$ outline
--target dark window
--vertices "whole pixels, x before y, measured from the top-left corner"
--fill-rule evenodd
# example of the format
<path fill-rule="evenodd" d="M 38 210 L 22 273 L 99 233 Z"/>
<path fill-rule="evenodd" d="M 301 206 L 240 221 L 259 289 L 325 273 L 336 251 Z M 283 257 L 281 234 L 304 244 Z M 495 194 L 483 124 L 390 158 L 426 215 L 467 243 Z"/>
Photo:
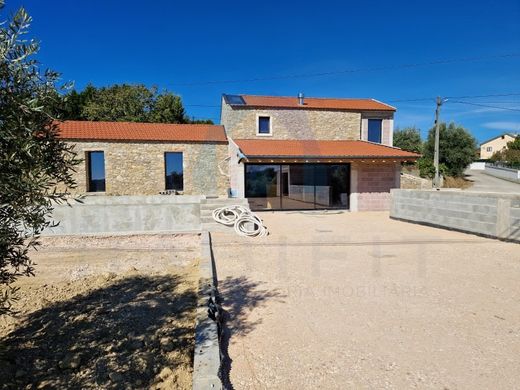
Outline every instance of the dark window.
<path fill-rule="evenodd" d="M 368 141 L 370 141 L 376 143 L 381 143 L 382 137 L 382 120 L 380 119 L 368 119 Z"/>
<path fill-rule="evenodd" d="M 88 165 L 88 192 L 105 192 L 105 175 L 104 156 L 104 152 L 100 151 L 93 151 L 91 152 L 87 152 L 87 156 L 86 160 Z"/>
<path fill-rule="evenodd" d="M 165 174 L 166 190 L 174 190 L 183 191 L 183 156 L 181 152 L 165 152 Z"/>
<path fill-rule="evenodd" d="M 258 118 L 258 130 L 259 134 L 270 134 L 270 117 L 265 116 L 261 116 L 259 117 Z"/>
<path fill-rule="evenodd" d="M 249 202 L 251 209 L 259 210 L 272 209 L 294 210 L 312 209 L 349 208 L 348 200 L 350 189 L 350 164 L 291 164 L 277 165 L 245 164 L 245 195 Z"/>

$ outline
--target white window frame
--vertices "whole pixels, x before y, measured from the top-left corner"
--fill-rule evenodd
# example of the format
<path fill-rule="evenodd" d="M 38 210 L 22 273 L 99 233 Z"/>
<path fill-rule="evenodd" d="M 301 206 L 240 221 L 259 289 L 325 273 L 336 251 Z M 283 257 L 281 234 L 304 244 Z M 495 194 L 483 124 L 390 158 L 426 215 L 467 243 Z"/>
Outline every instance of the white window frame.
<path fill-rule="evenodd" d="M 273 119 L 271 115 L 270 115 L 258 113 L 256 115 L 256 136 L 265 137 L 263 136 L 270 137 L 273 135 Z M 269 133 L 260 133 L 259 130 L 259 118 L 261 117 L 265 117 L 269 118 Z"/>
<path fill-rule="evenodd" d="M 493 149 L 492 146 L 487 146 L 486 148 L 486 152 L 492 152 Z"/>

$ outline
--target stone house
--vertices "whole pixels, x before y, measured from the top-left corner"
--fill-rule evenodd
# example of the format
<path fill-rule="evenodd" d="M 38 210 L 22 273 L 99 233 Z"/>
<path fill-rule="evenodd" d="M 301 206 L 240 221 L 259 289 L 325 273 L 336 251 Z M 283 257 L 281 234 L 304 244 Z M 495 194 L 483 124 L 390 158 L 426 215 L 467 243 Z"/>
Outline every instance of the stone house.
<path fill-rule="evenodd" d="M 480 159 L 489 159 L 494 153 L 502 150 L 507 148 L 507 144 L 515 140 L 516 135 L 508 133 L 505 133 L 488 140 L 480 144 Z"/>
<path fill-rule="evenodd" d="M 341 99 L 290 97 L 238 95 L 224 95 L 222 99 L 221 124 L 225 127 L 229 142 L 230 158 L 230 184 L 232 193 L 239 197 L 247 198 L 252 209 L 260 210 L 273 209 L 312 209 L 387 210 L 389 206 L 390 189 L 400 187 L 401 162 L 417 160 L 419 155 L 393 147 L 393 116 L 396 108 L 372 99 Z"/>
<path fill-rule="evenodd" d="M 90 195 L 156 195 L 161 193 L 191 195 L 206 197 L 231 197 L 246 198 L 253 210 L 347 209 L 352 210 L 388 210 L 390 188 L 399 188 L 401 162 L 417 159 L 418 155 L 392 147 L 394 107 L 372 99 L 334 99 L 237 95 L 222 95 L 221 125 L 168 124 L 109 122 L 67 121 L 60 123 L 60 137 L 74 145 L 74 149 L 84 161 L 74 173 L 79 186 L 73 191 Z"/>
<path fill-rule="evenodd" d="M 75 178 L 78 185 L 73 192 L 78 193 L 112 195 L 156 195 L 162 192 L 166 192 L 195 195 L 227 196 L 229 185 L 227 176 L 220 173 L 222 165 L 227 163 L 228 143 L 223 126 L 190 124 L 171 124 L 114 122 L 65 121 L 60 124 L 60 137 L 73 144 L 76 152 L 83 161 L 76 169 Z"/>

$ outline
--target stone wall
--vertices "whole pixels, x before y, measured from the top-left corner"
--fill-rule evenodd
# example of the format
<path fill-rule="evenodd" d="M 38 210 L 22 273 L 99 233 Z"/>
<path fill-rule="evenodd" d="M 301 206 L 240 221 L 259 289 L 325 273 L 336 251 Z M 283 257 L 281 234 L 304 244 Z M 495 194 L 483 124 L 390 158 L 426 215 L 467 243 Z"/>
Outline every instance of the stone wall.
<path fill-rule="evenodd" d="M 221 123 L 225 126 L 228 137 L 236 139 L 253 139 L 257 138 L 274 139 L 306 139 L 329 140 L 368 140 L 368 118 L 382 119 L 382 144 L 393 146 L 393 112 L 358 112 L 317 109 L 264 108 L 246 107 L 233 107 L 222 101 Z M 272 136 L 257 135 L 257 117 L 263 115 L 271 117 Z"/>
<path fill-rule="evenodd" d="M 261 138 L 256 133 L 258 115 L 266 115 L 271 117 L 272 136 L 260 136 L 266 139 L 306 139 L 329 140 L 360 140 L 361 113 L 355 112 L 300 109 L 266 108 L 242 107 L 236 108 L 222 102 L 221 124 L 225 126 L 228 137 L 236 139 L 248 139 Z"/>
<path fill-rule="evenodd" d="M 392 190 L 390 216 L 394 218 L 424 224 L 509 240 L 520 241 L 520 194 L 515 194 L 467 192 L 468 191 L 452 190 L 439 191 L 433 190 L 428 191 L 412 190 Z"/>
<path fill-rule="evenodd" d="M 227 195 L 229 184 L 228 177 L 219 172 L 219 163 L 225 173 L 227 173 L 228 165 L 224 160 L 228 155 L 227 143 L 176 143 L 154 142 L 113 142 L 69 141 L 75 145 L 75 150 L 84 161 L 76 168 L 75 178 L 79 186 L 72 193 L 87 193 L 86 151 L 104 151 L 105 162 L 106 195 L 153 195 L 165 190 L 165 167 L 164 152 L 183 152 L 184 195 Z"/>
<path fill-rule="evenodd" d="M 400 188 L 403 189 L 432 189 L 433 185 L 431 180 L 419 177 L 404 173 L 401 173 Z"/>
<path fill-rule="evenodd" d="M 397 163 L 370 163 L 353 163 L 351 170 L 351 207 L 352 211 L 380 211 L 389 210 L 390 206 L 390 190 L 400 186 L 400 165 Z"/>

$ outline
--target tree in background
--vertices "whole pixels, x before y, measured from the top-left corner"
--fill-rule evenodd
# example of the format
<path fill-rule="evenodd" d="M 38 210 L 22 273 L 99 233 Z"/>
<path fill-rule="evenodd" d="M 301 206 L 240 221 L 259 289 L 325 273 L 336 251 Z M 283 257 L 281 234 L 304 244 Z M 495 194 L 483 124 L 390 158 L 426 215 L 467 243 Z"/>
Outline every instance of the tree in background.
<path fill-rule="evenodd" d="M 440 167 L 444 169 L 446 175 L 457 177 L 463 176 L 464 171 L 469 164 L 475 159 L 476 139 L 464 128 L 453 123 L 446 125 L 446 123 L 440 123 L 439 162 Z M 429 132 L 427 140 L 424 145 L 423 158 L 418 164 L 421 169 L 421 176 L 432 177 L 431 172 L 432 172 L 435 140 L 435 126 Z"/>
<path fill-rule="evenodd" d="M 97 121 L 114 121 L 147 122 L 153 107 L 156 91 L 149 89 L 143 85 L 131 85 L 123 84 L 107 87 L 103 87 L 94 91 L 90 99 L 86 99 L 81 111 L 83 116 L 88 120 Z"/>
<path fill-rule="evenodd" d="M 34 269 L 28 254 L 29 250 L 38 245 L 38 237 L 42 230 L 54 224 L 50 219 L 54 203 L 66 201 L 67 196 L 66 189 L 62 193 L 56 190 L 58 184 L 71 188 L 75 186 L 71 171 L 78 162 L 71 147 L 57 138 L 57 127 L 51 115 L 56 106 L 59 95 L 56 89 L 58 74 L 48 70 L 41 74 L 39 64 L 32 58 L 39 48 L 38 42 L 24 40 L 23 35 L 27 32 L 31 19 L 22 7 L 10 22 L 0 25 L 0 207 L 0 315 L 12 312 L 11 303 L 16 291 L 11 284 L 19 277 L 33 275 Z"/>
<path fill-rule="evenodd" d="M 155 101 L 149 116 L 149 122 L 168 123 L 186 123 L 188 120 L 180 97 L 168 92 L 159 95 Z"/>
<path fill-rule="evenodd" d="M 415 127 L 408 127 L 401 130 L 399 129 L 395 129 L 393 137 L 393 146 L 400 148 L 404 150 L 416 153 L 422 153 L 423 145 L 422 138 L 421 140 L 420 130 Z"/>
<path fill-rule="evenodd" d="M 97 88 L 89 84 L 81 93 L 73 90 L 63 97 L 60 107 L 63 119 L 73 120 L 118 121 L 164 123 L 203 123 L 212 124 L 212 120 L 192 120 L 187 116 L 180 97 L 168 91 L 159 94 L 156 87 L 149 88 L 143 85 L 116 84 L 112 86 Z"/>

